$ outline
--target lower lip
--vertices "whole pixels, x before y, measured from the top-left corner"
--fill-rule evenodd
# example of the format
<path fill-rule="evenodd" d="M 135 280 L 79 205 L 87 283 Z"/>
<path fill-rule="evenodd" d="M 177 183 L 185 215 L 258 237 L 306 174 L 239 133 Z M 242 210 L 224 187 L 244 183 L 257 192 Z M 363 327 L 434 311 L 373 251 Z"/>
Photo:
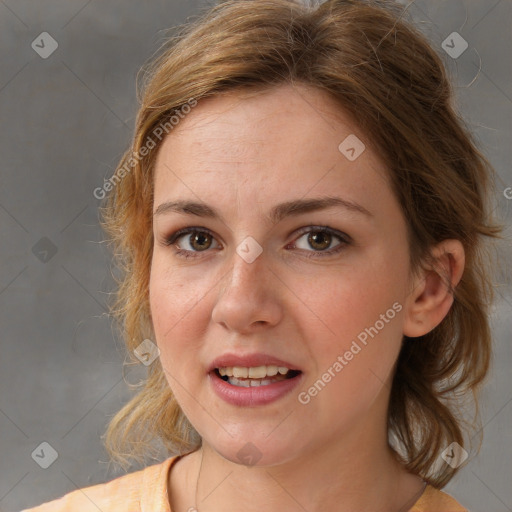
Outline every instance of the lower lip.
<path fill-rule="evenodd" d="M 295 377 L 270 384 L 253 387 L 241 387 L 232 385 L 220 378 L 214 370 L 207 375 L 216 394 L 225 401 L 233 405 L 240 406 L 253 406 L 269 404 L 281 398 L 292 391 L 301 382 L 303 377 L 303 372 Z"/>

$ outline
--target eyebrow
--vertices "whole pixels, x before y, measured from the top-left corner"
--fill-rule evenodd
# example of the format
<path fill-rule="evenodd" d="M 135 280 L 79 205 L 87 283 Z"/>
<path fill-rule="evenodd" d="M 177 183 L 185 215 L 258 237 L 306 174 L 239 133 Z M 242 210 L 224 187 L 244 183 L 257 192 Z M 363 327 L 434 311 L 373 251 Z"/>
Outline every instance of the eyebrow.
<path fill-rule="evenodd" d="M 268 221 L 272 223 L 277 223 L 287 216 L 297 216 L 306 213 L 335 207 L 359 213 L 369 217 L 374 217 L 367 209 L 357 203 L 339 197 L 327 196 L 326 197 L 302 199 L 284 202 L 274 206 L 267 216 Z M 209 218 L 225 221 L 216 209 L 204 203 L 182 200 L 180 201 L 170 201 L 160 204 L 154 212 L 154 217 L 172 212 Z"/>

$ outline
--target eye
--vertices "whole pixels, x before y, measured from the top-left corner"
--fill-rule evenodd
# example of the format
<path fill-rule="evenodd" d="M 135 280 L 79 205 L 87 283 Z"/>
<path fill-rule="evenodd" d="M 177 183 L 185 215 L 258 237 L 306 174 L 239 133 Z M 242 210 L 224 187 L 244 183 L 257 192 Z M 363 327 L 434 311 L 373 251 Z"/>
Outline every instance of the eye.
<path fill-rule="evenodd" d="M 304 237 L 303 247 L 297 247 L 307 252 L 306 257 L 324 257 L 338 253 L 351 243 L 352 239 L 346 234 L 325 226 L 311 226 L 303 229 L 298 233 L 302 235 L 292 243 L 287 245 L 285 248 L 296 247 L 297 241 Z M 197 253 L 205 252 L 212 247 L 212 243 L 215 238 L 212 232 L 205 228 L 186 228 L 179 230 L 163 240 L 164 245 L 169 246 L 174 245 L 176 248 L 175 254 L 180 257 L 186 258 L 197 257 Z M 325 250 L 332 244 L 333 239 L 338 239 L 339 243 L 329 250 Z M 182 248 L 179 241 L 183 238 L 186 248 Z M 308 247 L 314 249 L 312 252 Z"/>
<path fill-rule="evenodd" d="M 176 254 L 182 257 L 188 258 L 189 257 L 194 257 L 193 252 L 203 252 L 210 248 L 214 239 L 213 234 L 205 228 L 196 229 L 186 228 L 176 232 L 164 241 L 165 245 L 176 245 L 177 249 Z M 182 237 L 189 248 L 181 249 L 178 242 Z"/>
<path fill-rule="evenodd" d="M 332 255 L 338 253 L 351 243 L 351 238 L 346 234 L 325 226 L 313 226 L 301 231 L 302 235 L 295 241 L 293 245 L 297 246 L 297 241 L 304 237 L 303 246 L 298 248 L 305 250 L 309 253 L 305 257 L 324 257 L 328 255 Z M 328 249 L 336 237 L 339 241 L 339 243 L 329 250 Z M 308 247 L 312 247 L 315 251 L 308 250 Z"/>

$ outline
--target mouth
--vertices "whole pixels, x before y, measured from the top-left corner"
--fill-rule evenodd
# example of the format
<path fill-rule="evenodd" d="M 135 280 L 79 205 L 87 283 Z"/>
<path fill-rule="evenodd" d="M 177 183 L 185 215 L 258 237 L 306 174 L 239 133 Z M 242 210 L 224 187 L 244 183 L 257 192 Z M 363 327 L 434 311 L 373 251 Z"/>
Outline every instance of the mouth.
<path fill-rule="evenodd" d="M 256 367 L 223 367 L 215 368 L 211 373 L 217 378 L 222 380 L 235 387 L 253 387 L 268 386 L 286 380 L 294 379 L 301 375 L 301 371 L 273 365 L 265 365 Z"/>

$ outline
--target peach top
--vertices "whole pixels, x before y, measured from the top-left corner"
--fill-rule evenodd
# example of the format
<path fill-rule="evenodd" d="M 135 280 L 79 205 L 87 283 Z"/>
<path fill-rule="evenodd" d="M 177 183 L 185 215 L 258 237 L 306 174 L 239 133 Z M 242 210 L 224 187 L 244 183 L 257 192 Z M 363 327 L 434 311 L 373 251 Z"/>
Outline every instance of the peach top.
<path fill-rule="evenodd" d="M 149 466 L 141 470 L 121 476 L 106 483 L 91 486 L 75 490 L 60 498 L 20 512 L 96 512 L 100 511 L 105 512 L 172 512 L 170 508 L 167 490 L 167 485 L 169 473 L 172 466 L 181 456 L 177 455 L 167 459 L 161 463 Z M 417 501 L 408 512 L 469 512 L 461 505 L 451 496 L 427 484 L 424 491 Z"/>

